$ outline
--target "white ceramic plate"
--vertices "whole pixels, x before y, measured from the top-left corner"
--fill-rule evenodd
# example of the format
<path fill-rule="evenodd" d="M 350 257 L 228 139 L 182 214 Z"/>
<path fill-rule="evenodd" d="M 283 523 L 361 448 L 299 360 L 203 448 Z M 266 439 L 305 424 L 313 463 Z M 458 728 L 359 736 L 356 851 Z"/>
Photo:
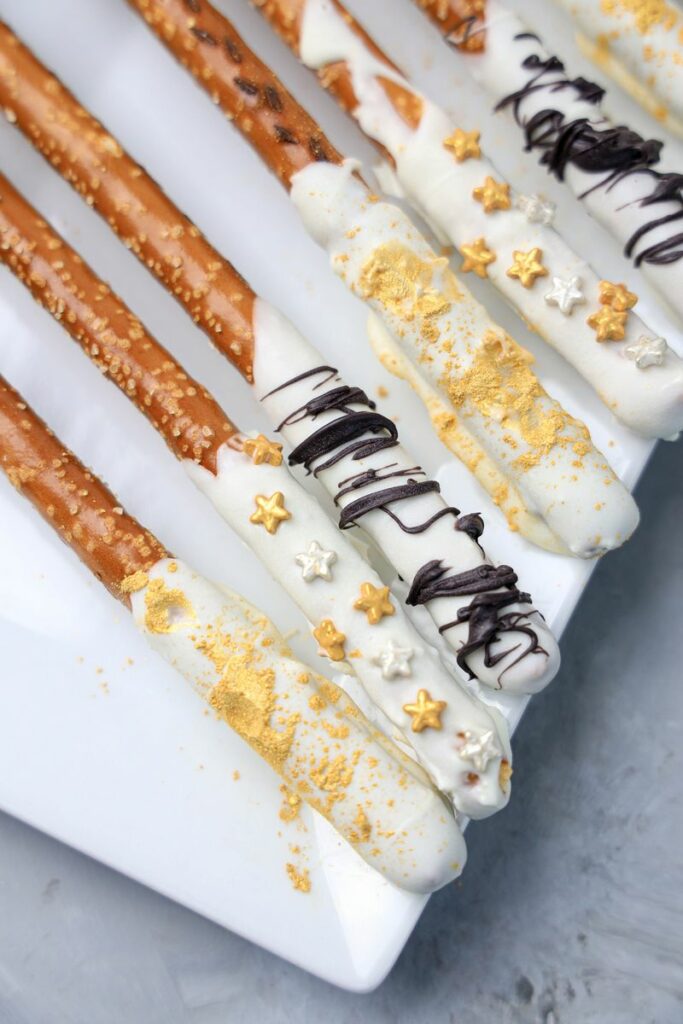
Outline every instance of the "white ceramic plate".
<path fill-rule="evenodd" d="M 388 886 L 311 814 L 289 826 L 280 820 L 278 781 L 244 744 L 211 717 L 172 669 L 147 650 L 121 607 L 117 606 L 3 478 L 0 489 L 0 807 L 338 985 L 364 991 L 381 982 L 405 943 L 425 902 Z M 148 168 L 263 295 L 281 307 L 353 381 L 390 390 L 380 407 L 398 417 L 404 439 L 441 482 L 449 502 L 487 515 L 487 547 L 497 560 L 511 562 L 557 631 L 564 627 L 587 581 L 592 566 L 538 552 L 507 530 L 496 509 L 436 440 L 415 396 L 376 366 L 365 339 L 365 311 L 329 272 L 325 256 L 306 238 L 281 188 L 207 99 L 155 41 L 122 0 L 0 0 L 0 13 Z M 286 630 L 304 626 L 297 611 L 195 491 L 154 432 L 5 270 L 0 275 L 0 369 L 80 456 L 106 478 L 125 505 L 181 557 L 205 573 L 241 591 Z M 121 294 L 154 332 L 201 379 L 208 382 L 232 417 L 245 428 L 267 427 L 245 386 L 174 303 L 20 136 L 4 121 L 0 127 L 0 167 Z M 380 33 L 389 51 L 421 84 L 455 111 L 465 127 L 483 126 L 485 143 L 514 182 L 526 190 L 543 189 L 560 202 L 560 222 L 577 246 L 593 254 L 605 276 L 634 281 L 613 243 L 529 160 L 519 158 L 515 134 L 489 116 L 484 100 L 468 88 L 466 107 L 456 101 L 454 86 L 463 79 L 455 59 L 408 0 L 355 1 L 349 6 Z M 585 420 L 627 484 L 634 485 L 651 448 L 619 427 L 579 378 L 519 325 L 488 292 L 494 314 L 537 354 L 541 376 L 552 391 Z M 371 149 L 242 0 L 222 0 L 223 9 L 323 123 L 342 150 L 374 159 Z M 310 870 L 313 890 L 306 895 L 293 891 L 284 869 L 294 845 Z M 638 286 L 655 327 L 666 328 L 643 287 Z M 304 629 L 294 643 L 307 658 L 316 657 Z M 519 701 L 506 709 L 515 725 L 523 706 Z M 551 42 L 560 38 L 560 22 L 547 27 Z"/>

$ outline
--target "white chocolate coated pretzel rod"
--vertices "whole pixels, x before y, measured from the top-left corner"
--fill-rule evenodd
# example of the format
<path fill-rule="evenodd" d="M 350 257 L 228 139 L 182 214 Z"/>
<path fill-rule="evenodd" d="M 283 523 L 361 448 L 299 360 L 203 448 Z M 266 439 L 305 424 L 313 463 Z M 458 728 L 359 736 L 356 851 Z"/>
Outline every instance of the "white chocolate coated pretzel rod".
<path fill-rule="evenodd" d="M 466 20 L 449 32 L 446 27 L 454 22 L 440 22 L 433 9 L 429 13 L 451 44 L 462 52 L 467 70 L 486 91 L 497 109 L 509 112 L 523 133 L 525 149 L 538 152 L 540 161 L 580 199 L 589 213 L 623 245 L 623 251 L 678 315 L 683 318 L 683 172 L 659 167 L 661 142 L 647 140 L 629 128 L 612 124 L 601 109 L 602 87 L 567 72 L 562 62 L 544 48 L 541 38 L 499 0 L 488 0 L 481 6 L 475 28 L 468 31 Z M 661 363 L 669 357 L 664 339 L 654 339 L 655 344 L 635 345 L 628 355 L 645 367 Z"/>
<path fill-rule="evenodd" d="M 6 179 L 0 177 L 0 258 L 91 358 L 149 418 L 217 511 L 259 558 L 304 613 L 323 652 L 335 663 L 347 659 L 368 693 L 456 808 L 472 817 L 488 816 L 507 802 L 510 790 L 500 782 L 501 763 L 510 759 L 506 727 L 452 677 L 415 630 L 402 607 L 354 547 L 334 526 L 315 499 L 293 478 L 282 461 L 281 446 L 228 433 L 236 430 L 209 394 L 192 379 L 61 237 L 57 235 Z M 298 560 L 313 540 L 336 555 L 333 573 L 312 582 L 301 572 Z M 403 645 L 415 650 L 409 674 L 389 681 L 381 668 L 384 650 Z M 480 772 L 473 771 L 467 748 L 458 737 L 470 733 L 475 738 L 491 734 L 491 755 Z M 428 727 L 408 709 L 420 701 L 420 694 L 440 711 Z M 227 440 L 207 423 L 226 423 Z M 185 450 L 184 438 L 197 439 L 197 448 Z"/>
<path fill-rule="evenodd" d="M 458 418 L 457 434 L 447 433 L 453 451 L 471 467 L 479 467 L 478 476 L 502 507 L 513 527 L 543 547 L 588 558 L 624 543 L 638 522 L 636 504 L 592 443 L 587 428 L 568 414 L 544 391 L 529 365 L 530 357 L 505 334 L 429 246 L 402 211 L 370 194 L 351 164 L 340 164 L 338 154 L 329 159 L 327 142 L 317 128 L 315 153 L 309 145 L 308 164 L 298 170 L 280 154 L 291 145 L 300 158 L 304 141 L 294 130 L 295 123 L 311 120 L 270 71 L 244 44 L 228 21 L 205 0 L 193 0 L 191 17 L 184 0 L 130 0 L 162 41 L 183 62 L 290 189 L 292 199 L 312 237 L 328 251 L 335 272 L 376 312 L 413 367 L 413 373 L 437 392 L 451 422 Z M 276 89 L 283 109 L 268 141 L 254 137 L 253 123 L 244 110 L 262 111 L 271 89 Z M 224 37 L 239 48 L 239 67 L 219 43 Z M 247 92 L 241 70 L 250 67 Z M 284 120 L 291 114 L 292 129 Z"/>
<path fill-rule="evenodd" d="M 257 5 L 306 66 L 318 72 L 319 79 L 352 114 L 365 134 L 387 155 L 398 192 L 409 200 L 446 242 L 454 244 L 464 256 L 462 267 L 488 279 L 516 309 L 591 385 L 620 421 L 644 436 L 671 438 L 683 427 L 683 361 L 667 346 L 657 364 L 637 356 L 646 341 L 656 339 L 634 310 L 627 315 L 613 339 L 606 343 L 589 321 L 601 308 L 602 282 L 590 265 L 569 247 L 550 225 L 552 207 L 532 197 L 515 195 L 480 148 L 478 131 L 462 131 L 441 108 L 429 100 L 401 75 L 338 0 L 257 0 Z M 537 280 L 526 281 L 515 275 L 515 253 L 537 252 L 544 272 Z M 473 246 L 483 238 L 487 261 L 472 257 Z"/>
<path fill-rule="evenodd" d="M 464 841 L 455 819 L 419 768 L 376 730 L 338 687 L 298 662 L 267 618 L 234 593 L 214 585 L 168 555 L 158 541 L 122 510 L 112 493 L 69 452 L 19 396 L 0 377 L 0 468 L 110 591 L 132 611 L 134 623 L 153 648 L 178 670 L 213 708 L 283 779 L 290 791 L 323 815 L 360 856 L 394 884 L 415 892 L 431 892 L 458 876 L 467 858 Z"/>
<path fill-rule="evenodd" d="M 282 317 L 255 296 L 248 285 L 115 139 L 8 30 L 0 30 L 0 59 L 12 82 L 12 108 L 16 123 L 69 181 L 196 320 L 206 328 L 219 349 L 255 387 L 257 398 L 286 382 L 290 365 L 306 373 L 325 362 Z M 479 542 L 482 519 L 471 516 L 453 518 L 434 481 L 427 481 L 413 456 L 398 444 L 395 425 L 366 407 L 364 413 L 351 424 L 344 409 L 331 410 L 282 429 L 298 445 L 320 423 L 320 416 L 345 416 L 342 431 L 347 441 L 351 430 L 355 443 L 380 433 L 378 451 L 357 462 L 358 450 L 342 460 L 349 474 L 364 467 L 382 470 L 389 445 L 392 461 L 400 460 L 403 469 L 414 468 L 419 479 L 417 488 L 402 480 L 400 515 L 407 521 L 431 523 L 424 531 L 398 529 L 388 513 L 367 513 L 360 522 L 409 585 L 423 568 L 437 564 L 445 570 L 439 584 L 437 598 L 424 586 L 415 598 L 422 599 L 462 661 L 463 668 L 487 685 L 519 692 L 536 692 L 554 676 L 560 660 L 556 642 L 536 611 L 515 601 L 516 587 L 501 592 Z M 265 403 L 276 427 L 283 418 L 278 403 L 292 400 L 291 393 Z M 334 496 L 340 463 L 333 472 L 319 475 Z M 268 110 L 284 105 L 279 93 L 271 90 Z M 259 380 L 254 381 L 255 337 L 258 329 Z M 364 489 L 377 493 L 378 480 L 354 489 L 356 499 Z M 514 631 L 514 622 L 534 633 Z M 503 576 L 509 584 L 514 574 L 508 568 Z M 339 500 L 346 506 L 352 492 Z M 468 529 L 454 529 L 465 521 Z M 482 568 L 483 576 L 471 577 Z"/>

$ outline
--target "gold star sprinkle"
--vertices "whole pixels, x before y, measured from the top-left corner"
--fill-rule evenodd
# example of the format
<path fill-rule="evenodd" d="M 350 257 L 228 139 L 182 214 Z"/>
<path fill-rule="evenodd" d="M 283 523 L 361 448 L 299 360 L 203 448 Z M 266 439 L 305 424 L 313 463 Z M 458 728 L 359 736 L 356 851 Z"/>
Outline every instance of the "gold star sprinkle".
<path fill-rule="evenodd" d="M 443 142 L 443 147 L 452 151 L 457 162 L 462 162 L 468 159 L 481 157 L 481 150 L 479 144 L 480 132 L 476 131 L 467 131 L 457 128 L 450 137 L 446 138 Z"/>
<path fill-rule="evenodd" d="M 460 270 L 464 273 L 472 271 L 481 278 L 487 278 L 488 274 L 486 269 L 489 264 L 495 261 L 496 257 L 495 253 L 488 248 L 484 238 L 480 237 L 471 243 L 465 244 L 460 247 L 460 251 L 464 259 Z"/>
<path fill-rule="evenodd" d="M 384 616 L 394 615 L 395 609 L 389 598 L 389 587 L 375 587 L 370 582 L 366 582 L 361 585 L 361 595 L 354 603 L 354 609 L 366 612 L 368 622 L 372 625 L 378 624 Z"/>
<path fill-rule="evenodd" d="M 638 296 L 634 293 L 629 291 L 623 283 L 617 284 L 603 280 L 599 282 L 599 300 L 601 304 L 610 306 L 613 309 L 620 312 L 625 312 L 632 308 L 638 302 Z"/>
<path fill-rule="evenodd" d="M 338 631 L 331 619 L 324 619 L 313 631 L 313 635 L 319 644 L 323 652 L 333 661 L 339 661 L 344 660 L 345 656 L 344 645 L 346 638 L 345 634 Z"/>
<path fill-rule="evenodd" d="M 448 704 L 443 701 L 433 701 L 426 689 L 419 689 L 415 703 L 403 705 L 403 710 L 412 717 L 411 729 L 415 732 L 420 732 L 427 728 L 441 729 L 441 715 Z"/>
<path fill-rule="evenodd" d="M 268 497 L 261 495 L 255 495 L 256 510 L 250 517 L 250 523 L 257 525 L 263 525 L 270 534 L 275 534 L 281 522 L 291 518 L 291 514 L 285 507 L 283 493 L 278 491 Z"/>
<path fill-rule="evenodd" d="M 506 794 L 513 771 L 511 764 L 506 758 L 503 758 L 500 763 L 498 781 L 499 781 L 499 785 L 503 793 Z"/>
<path fill-rule="evenodd" d="M 505 271 L 508 277 L 518 279 L 525 288 L 531 288 L 538 277 L 548 276 L 548 271 L 542 263 L 542 249 L 535 247 L 527 252 L 517 250 L 513 251 L 513 265 Z"/>
<path fill-rule="evenodd" d="M 598 342 L 622 340 L 625 336 L 625 324 L 629 313 L 619 311 L 607 305 L 603 305 L 598 311 L 590 315 L 587 319 L 587 324 L 596 332 Z"/>
<path fill-rule="evenodd" d="M 278 467 L 282 462 L 283 458 L 282 453 L 282 445 L 276 442 L 272 441 L 263 434 L 259 434 L 256 438 L 245 438 L 242 447 L 245 454 L 249 457 L 255 465 L 262 465 L 264 462 Z"/>
<path fill-rule="evenodd" d="M 474 188 L 472 195 L 475 200 L 482 203 L 485 213 L 490 213 L 496 210 L 505 210 L 510 208 L 511 204 L 509 193 L 510 189 L 508 184 L 496 182 L 492 177 L 487 176 L 483 185 Z"/>

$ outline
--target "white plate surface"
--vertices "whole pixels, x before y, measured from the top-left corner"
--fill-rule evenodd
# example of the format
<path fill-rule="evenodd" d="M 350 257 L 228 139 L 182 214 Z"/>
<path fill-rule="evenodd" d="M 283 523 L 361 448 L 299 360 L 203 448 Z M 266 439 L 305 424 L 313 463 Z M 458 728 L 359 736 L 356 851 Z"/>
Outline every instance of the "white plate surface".
<path fill-rule="evenodd" d="M 172 670 L 148 650 L 119 608 L 2 478 L 0 485 L 0 807 L 338 985 L 365 991 L 381 981 L 404 945 L 425 903 L 386 884 L 311 813 L 289 826 L 280 820 L 278 780 L 240 740 L 214 719 Z M 482 510 L 488 522 L 485 538 L 492 557 L 513 564 L 556 630 L 562 631 L 586 583 L 592 566 L 541 553 L 507 530 L 497 510 L 437 441 L 415 396 L 375 364 L 365 338 L 365 310 L 330 273 L 325 257 L 306 236 L 278 183 L 121 0 L 0 0 L 0 13 L 144 164 L 266 298 L 279 305 L 344 373 L 373 393 L 381 383 L 390 390 L 380 407 L 398 418 L 404 440 L 441 481 L 447 499 L 464 510 Z M 241 591 L 286 630 L 302 629 L 294 644 L 309 659 L 316 657 L 298 611 L 193 489 L 158 437 L 5 270 L 0 275 L 0 369 L 73 448 L 107 480 L 122 501 L 178 555 L 204 573 Z M 267 427 L 249 391 L 182 312 L 14 129 L 0 124 L 0 167 L 132 306 L 162 342 L 214 391 L 232 417 L 246 429 Z M 603 276 L 636 282 L 615 244 L 519 150 L 514 131 L 489 115 L 486 101 L 465 82 L 461 68 L 409 0 L 354 1 L 348 5 L 383 37 L 388 51 L 468 127 L 483 126 L 485 145 L 516 186 L 545 191 L 560 203 L 559 223 L 582 253 L 591 253 Z M 495 316 L 536 353 L 542 380 L 571 410 L 588 421 L 596 441 L 629 486 L 634 485 L 652 447 L 618 426 L 576 374 L 527 332 L 490 292 L 480 288 Z M 222 0 L 222 8 L 318 117 L 342 150 L 374 160 L 373 151 L 242 0 Z M 293 891 L 283 865 L 295 859 L 309 866 L 313 890 L 306 895 Z M 649 320 L 679 346 L 644 285 L 637 283 Z M 545 36 L 570 48 L 561 20 L 551 16 Z M 626 101 L 617 105 L 620 115 L 643 119 Z M 514 725 L 523 707 L 519 702 L 507 708 Z"/>

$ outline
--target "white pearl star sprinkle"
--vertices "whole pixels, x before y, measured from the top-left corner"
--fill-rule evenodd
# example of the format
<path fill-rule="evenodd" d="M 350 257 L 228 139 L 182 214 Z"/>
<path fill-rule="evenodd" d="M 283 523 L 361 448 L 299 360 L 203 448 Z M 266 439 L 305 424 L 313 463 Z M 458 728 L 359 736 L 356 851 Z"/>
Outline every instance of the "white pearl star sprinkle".
<path fill-rule="evenodd" d="M 577 276 L 566 279 L 553 276 L 552 281 L 552 289 L 544 295 L 545 301 L 548 305 L 556 305 L 564 316 L 569 316 L 572 312 L 574 305 L 586 303 L 585 297 L 581 287 L 581 278 Z"/>
<path fill-rule="evenodd" d="M 390 640 L 382 650 L 372 658 L 373 663 L 381 667 L 383 677 L 388 680 L 398 677 L 409 677 L 411 673 L 410 661 L 416 652 L 411 647 L 403 647 Z"/>
<path fill-rule="evenodd" d="M 636 363 L 637 369 L 644 369 L 654 365 L 659 366 L 663 364 L 669 346 L 663 337 L 650 337 L 642 334 L 638 339 L 625 347 L 624 351 L 627 357 Z"/>
<path fill-rule="evenodd" d="M 331 565 L 336 561 L 337 555 L 333 550 L 326 551 L 319 545 L 317 541 L 313 540 L 306 551 L 296 555 L 295 560 L 302 569 L 302 577 L 306 582 L 310 582 L 316 578 L 321 578 L 327 581 L 332 579 Z"/>
<path fill-rule="evenodd" d="M 516 203 L 517 207 L 524 213 L 529 222 L 534 223 L 551 224 L 554 218 L 556 207 L 554 203 L 537 194 L 527 195 L 520 194 L 517 198 Z"/>
<path fill-rule="evenodd" d="M 494 732 L 490 730 L 477 735 L 469 731 L 459 734 L 464 741 L 458 749 L 458 754 L 462 759 L 471 761 L 476 771 L 481 772 L 485 771 L 490 761 L 500 757 L 502 752 L 495 737 Z"/>

